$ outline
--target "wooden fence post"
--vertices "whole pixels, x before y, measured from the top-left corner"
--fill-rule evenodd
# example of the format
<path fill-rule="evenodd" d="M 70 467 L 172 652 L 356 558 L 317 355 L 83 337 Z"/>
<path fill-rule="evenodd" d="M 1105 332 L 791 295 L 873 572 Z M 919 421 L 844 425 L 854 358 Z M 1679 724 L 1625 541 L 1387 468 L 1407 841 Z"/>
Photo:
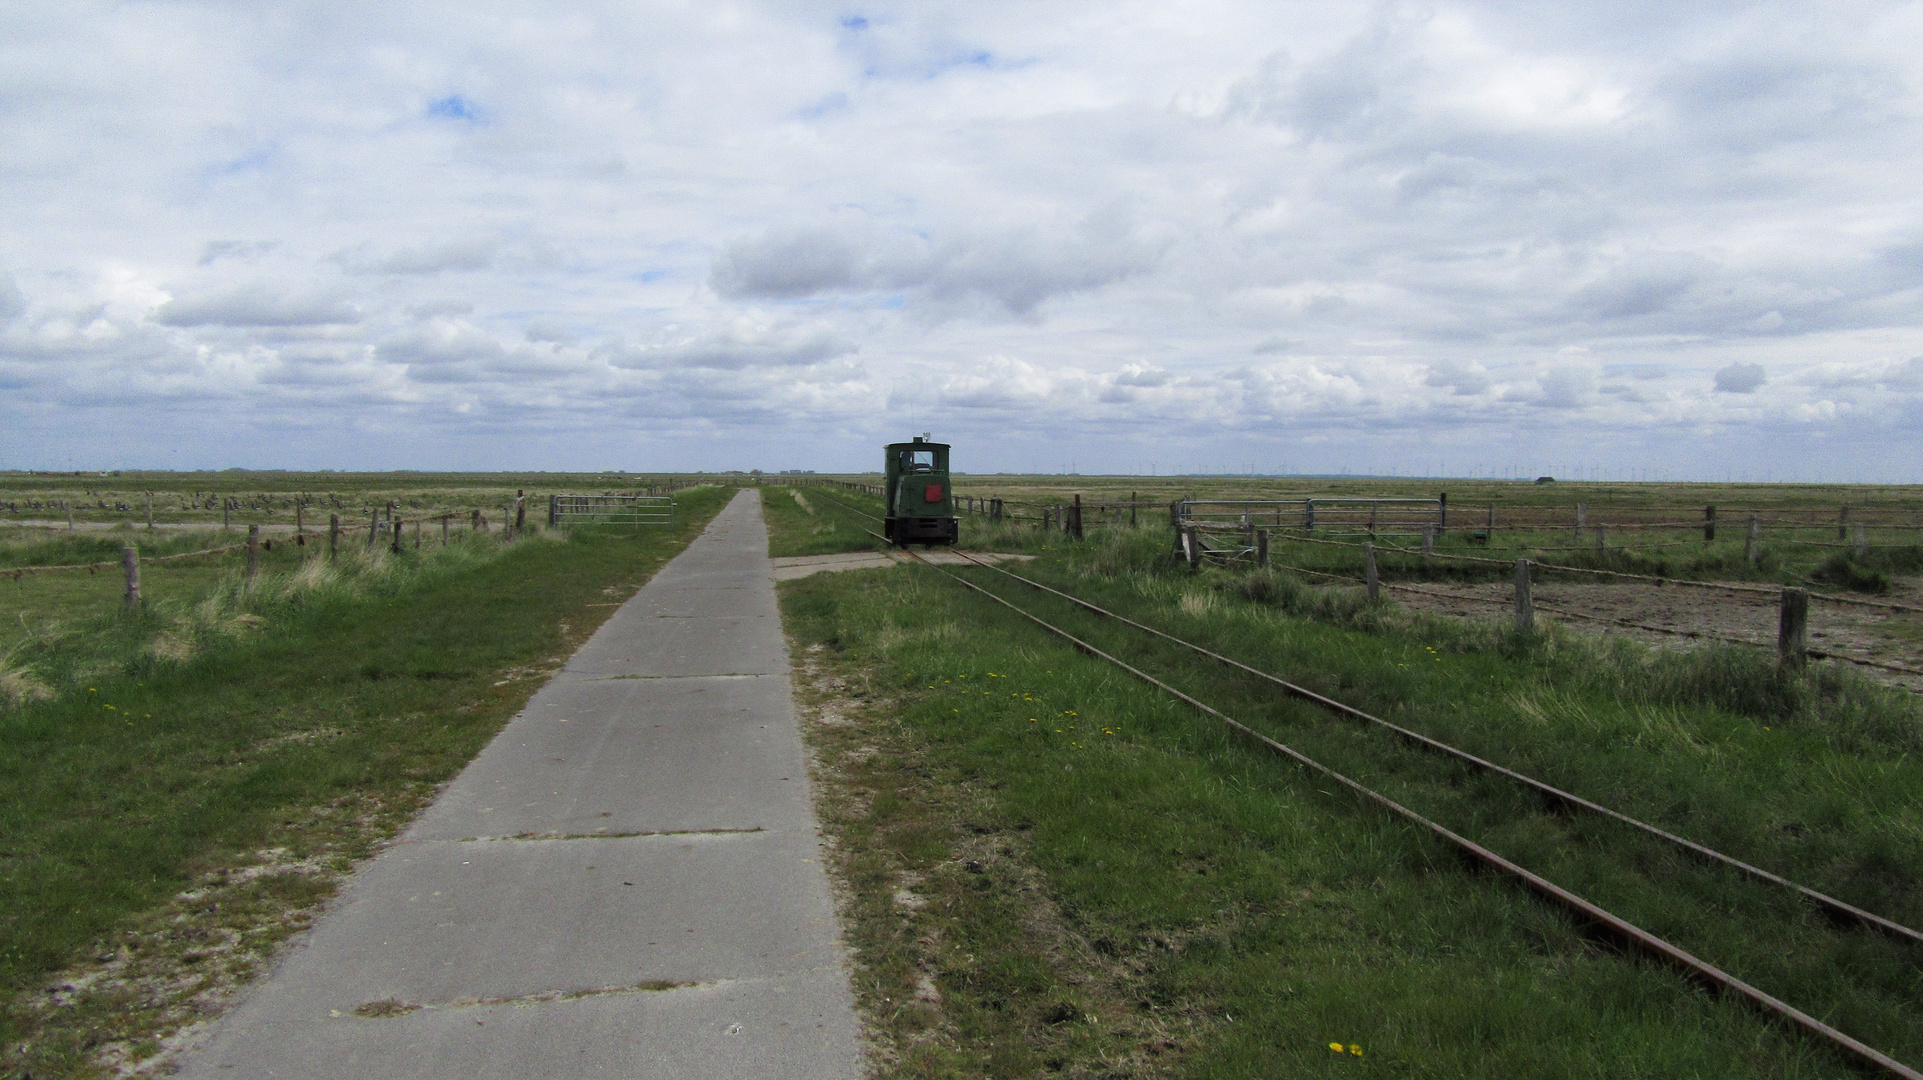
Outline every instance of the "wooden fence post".
<path fill-rule="evenodd" d="M 336 557 L 340 533 L 340 515 L 330 513 L 327 553 L 330 560 Z"/>
<path fill-rule="evenodd" d="M 1779 623 L 1778 652 L 1780 665 L 1796 670 L 1802 668 L 1807 660 L 1806 643 L 1808 595 L 1803 588 L 1787 587 L 1782 590 Z"/>
<path fill-rule="evenodd" d="M 1716 529 L 1716 506 L 1710 505 L 1705 507 L 1704 516 L 1704 540 L 1705 544 L 1714 542 Z"/>
<path fill-rule="evenodd" d="M 1370 512 L 1368 530 L 1369 536 L 1373 539 L 1377 533 L 1379 503 L 1372 502 Z"/>
<path fill-rule="evenodd" d="M 1599 522 L 1594 528 L 1595 549 L 1597 557 L 1601 558 L 1606 556 L 1605 541 L 1605 526 Z"/>
<path fill-rule="evenodd" d="M 1312 499 L 1305 499 L 1305 505 L 1304 528 L 1309 531 L 1313 531 L 1315 524 L 1315 509 L 1314 500 Z"/>
<path fill-rule="evenodd" d="M 1365 542 L 1363 546 L 1364 562 L 1365 586 L 1368 599 L 1372 602 L 1379 600 L 1380 593 L 1379 574 L 1375 546 L 1370 542 Z"/>
<path fill-rule="evenodd" d="M 1270 531 L 1266 529 L 1258 529 L 1256 533 L 1256 560 L 1259 568 L 1268 568 L 1270 560 Z"/>
<path fill-rule="evenodd" d="M 1493 503 L 1488 506 L 1485 540 L 1485 544 L 1492 544 L 1497 522 L 1497 507 Z"/>
<path fill-rule="evenodd" d="M 1579 502 L 1576 507 L 1575 541 L 1581 543 L 1586 525 L 1586 504 Z"/>
<path fill-rule="evenodd" d="M 1758 561 L 1760 553 L 1760 525 L 1758 515 L 1750 515 L 1745 541 L 1745 559 L 1749 565 L 1754 566 Z"/>
<path fill-rule="evenodd" d="M 1847 539 L 1847 532 L 1850 521 L 1849 508 L 1846 504 L 1840 507 L 1837 529 L 1837 541 L 1843 541 Z"/>
<path fill-rule="evenodd" d="M 1531 585 L 1531 564 L 1529 559 L 1517 559 L 1514 575 L 1514 601 L 1516 630 L 1522 634 L 1530 634 L 1534 633 L 1532 592 Z"/>
<path fill-rule="evenodd" d="M 1432 556 L 1434 552 L 1435 528 L 1434 523 L 1426 523 L 1423 527 L 1421 546 L 1422 556 L 1426 559 Z"/>
<path fill-rule="evenodd" d="M 390 541 L 392 554 L 401 554 L 404 547 L 404 530 L 405 522 L 400 519 L 390 519 Z"/>
<path fill-rule="evenodd" d="M 259 524 L 251 524 L 248 528 L 248 532 L 246 544 L 246 562 L 245 577 L 247 582 L 251 584 L 258 574 L 259 564 Z"/>
<path fill-rule="evenodd" d="M 517 495 L 515 501 L 515 529 L 518 533 L 525 526 L 526 513 L 525 506 L 525 491 L 517 488 Z"/>
<path fill-rule="evenodd" d="M 74 524 L 71 501 L 62 500 L 66 515 L 67 529 L 70 531 L 74 530 Z"/>
<path fill-rule="evenodd" d="M 370 522 L 366 545 L 367 550 L 373 550 L 379 523 L 379 508 L 370 511 Z"/>
<path fill-rule="evenodd" d="M 1074 539 L 1079 540 L 1083 539 L 1083 510 L 1081 494 L 1076 492 L 1071 510 L 1072 516 L 1072 535 Z"/>
<path fill-rule="evenodd" d="M 1202 562 L 1201 550 L 1197 528 L 1194 524 L 1189 524 L 1183 534 L 1185 551 L 1190 569 L 1198 568 Z"/>
<path fill-rule="evenodd" d="M 480 512 L 477 508 L 471 511 L 470 526 L 470 530 L 471 534 L 477 534 L 483 531 L 484 527 L 484 523 Z"/>
<path fill-rule="evenodd" d="M 414 524 L 414 549 L 419 550 L 421 546 L 421 537 L 422 523 L 418 518 Z"/>
<path fill-rule="evenodd" d="M 1136 505 L 1139 492 L 1131 492 L 1129 511 L 1129 524 L 1132 529 L 1137 525 L 1137 509 Z"/>
<path fill-rule="evenodd" d="M 548 520 L 548 528 L 556 528 L 559 524 L 559 495 L 551 494 L 549 499 Z"/>
<path fill-rule="evenodd" d="M 1447 496 L 1447 492 L 1441 492 L 1438 499 L 1439 507 L 1439 515 L 1437 527 L 1439 532 L 1446 531 L 1447 527 L 1447 513 L 1448 509 Z"/>
<path fill-rule="evenodd" d="M 1854 547 L 1855 556 L 1860 560 L 1868 558 L 1869 548 L 1865 523 L 1859 522 L 1855 524 Z"/>
<path fill-rule="evenodd" d="M 443 547 L 447 547 L 449 542 L 450 520 L 451 515 L 445 514 L 440 516 Z"/>
<path fill-rule="evenodd" d="M 227 531 L 230 527 L 230 518 L 231 500 L 223 495 L 222 500 L 222 530 Z"/>
<path fill-rule="evenodd" d="M 139 573 L 139 559 L 136 545 L 123 545 L 122 564 L 125 576 L 125 589 L 124 606 L 130 610 L 138 606 L 141 599 Z"/>
<path fill-rule="evenodd" d="M 154 529 L 153 514 L 153 495 L 151 491 L 146 494 L 145 505 L 146 528 L 150 530 Z"/>

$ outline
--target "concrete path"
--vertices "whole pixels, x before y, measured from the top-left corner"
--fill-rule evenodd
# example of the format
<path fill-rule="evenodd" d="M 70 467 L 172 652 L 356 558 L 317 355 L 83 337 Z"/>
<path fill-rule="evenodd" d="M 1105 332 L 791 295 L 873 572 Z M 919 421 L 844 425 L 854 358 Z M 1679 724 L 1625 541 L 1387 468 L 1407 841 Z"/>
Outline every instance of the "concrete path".
<path fill-rule="evenodd" d="M 813 817 L 757 491 L 742 491 L 699 538 L 613 616 L 402 837 L 354 878 L 303 944 L 218 1024 L 204 1047 L 185 1061 L 185 1077 L 353 1078 L 359 1080 L 778 1077 L 855 1079 L 863 1071 L 852 1000 Z"/>

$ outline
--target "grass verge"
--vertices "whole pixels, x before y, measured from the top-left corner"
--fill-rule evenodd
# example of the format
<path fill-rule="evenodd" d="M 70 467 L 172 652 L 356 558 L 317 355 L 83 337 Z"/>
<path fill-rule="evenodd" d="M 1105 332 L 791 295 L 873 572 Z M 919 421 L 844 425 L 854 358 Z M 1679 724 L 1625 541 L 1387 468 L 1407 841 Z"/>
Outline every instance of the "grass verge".
<path fill-rule="evenodd" d="M 415 552 L 332 569 L 313 560 L 263 576 L 250 588 L 228 577 L 197 599 L 109 617 L 59 640 L 104 642 L 74 662 L 49 641 L 35 662 L 86 678 L 48 677 L 69 692 L 20 701 L 0 715 L 0 985 L 10 993 L 0 1021 L 0 1068 L 7 1075 L 88 1077 L 155 1065 L 171 1034 L 214 1015 L 229 992 L 261 967 L 277 943 L 302 927 L 355 861 L 372 853 L 462 767 L 606 616 L 700 530 L 732 492 L 710 488 L 682 492 L 678 527 L 635 535 L 577 531 L 503 546 L 486 537 L 412 562 Z M 151 644 L 169 634 L 187 635 L 174 655 Z"/>

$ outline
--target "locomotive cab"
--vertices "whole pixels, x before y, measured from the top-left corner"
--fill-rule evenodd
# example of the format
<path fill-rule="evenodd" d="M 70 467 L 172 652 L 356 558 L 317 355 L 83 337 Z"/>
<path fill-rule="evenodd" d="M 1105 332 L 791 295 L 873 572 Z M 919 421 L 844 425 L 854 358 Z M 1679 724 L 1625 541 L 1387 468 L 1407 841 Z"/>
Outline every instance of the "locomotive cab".
<path fill-rule="evenodd" d="M 917 542 L 926 546 L 955 544 L 960 534 L 949 477 L 949 445 L 929 442 L 924 435 L 906 443 L 888 444 L 885 456 L 885 500 L 884 535 L 898 547 Z"/>

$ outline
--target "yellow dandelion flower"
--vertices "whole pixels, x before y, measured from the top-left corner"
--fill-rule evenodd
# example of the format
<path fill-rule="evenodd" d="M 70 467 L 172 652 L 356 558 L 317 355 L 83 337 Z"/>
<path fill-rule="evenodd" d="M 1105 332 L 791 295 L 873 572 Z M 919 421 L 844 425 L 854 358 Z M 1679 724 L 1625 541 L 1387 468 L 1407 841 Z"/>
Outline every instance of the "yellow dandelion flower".
<path fill-rule="evenodd" d="M 1328 1045 L 1333 1052 L 1340 1053 L 1344 1051 L 1344 1045 L 1338 1042 L 1333 1042 Z"/>
<path fill-rule="evenodd" d="M 1363 1050 L 1358 1044 L 1351 1044 L 1348 1049 L 1350 1054 L 1359 1057 L 1363 1056 Z"/>

